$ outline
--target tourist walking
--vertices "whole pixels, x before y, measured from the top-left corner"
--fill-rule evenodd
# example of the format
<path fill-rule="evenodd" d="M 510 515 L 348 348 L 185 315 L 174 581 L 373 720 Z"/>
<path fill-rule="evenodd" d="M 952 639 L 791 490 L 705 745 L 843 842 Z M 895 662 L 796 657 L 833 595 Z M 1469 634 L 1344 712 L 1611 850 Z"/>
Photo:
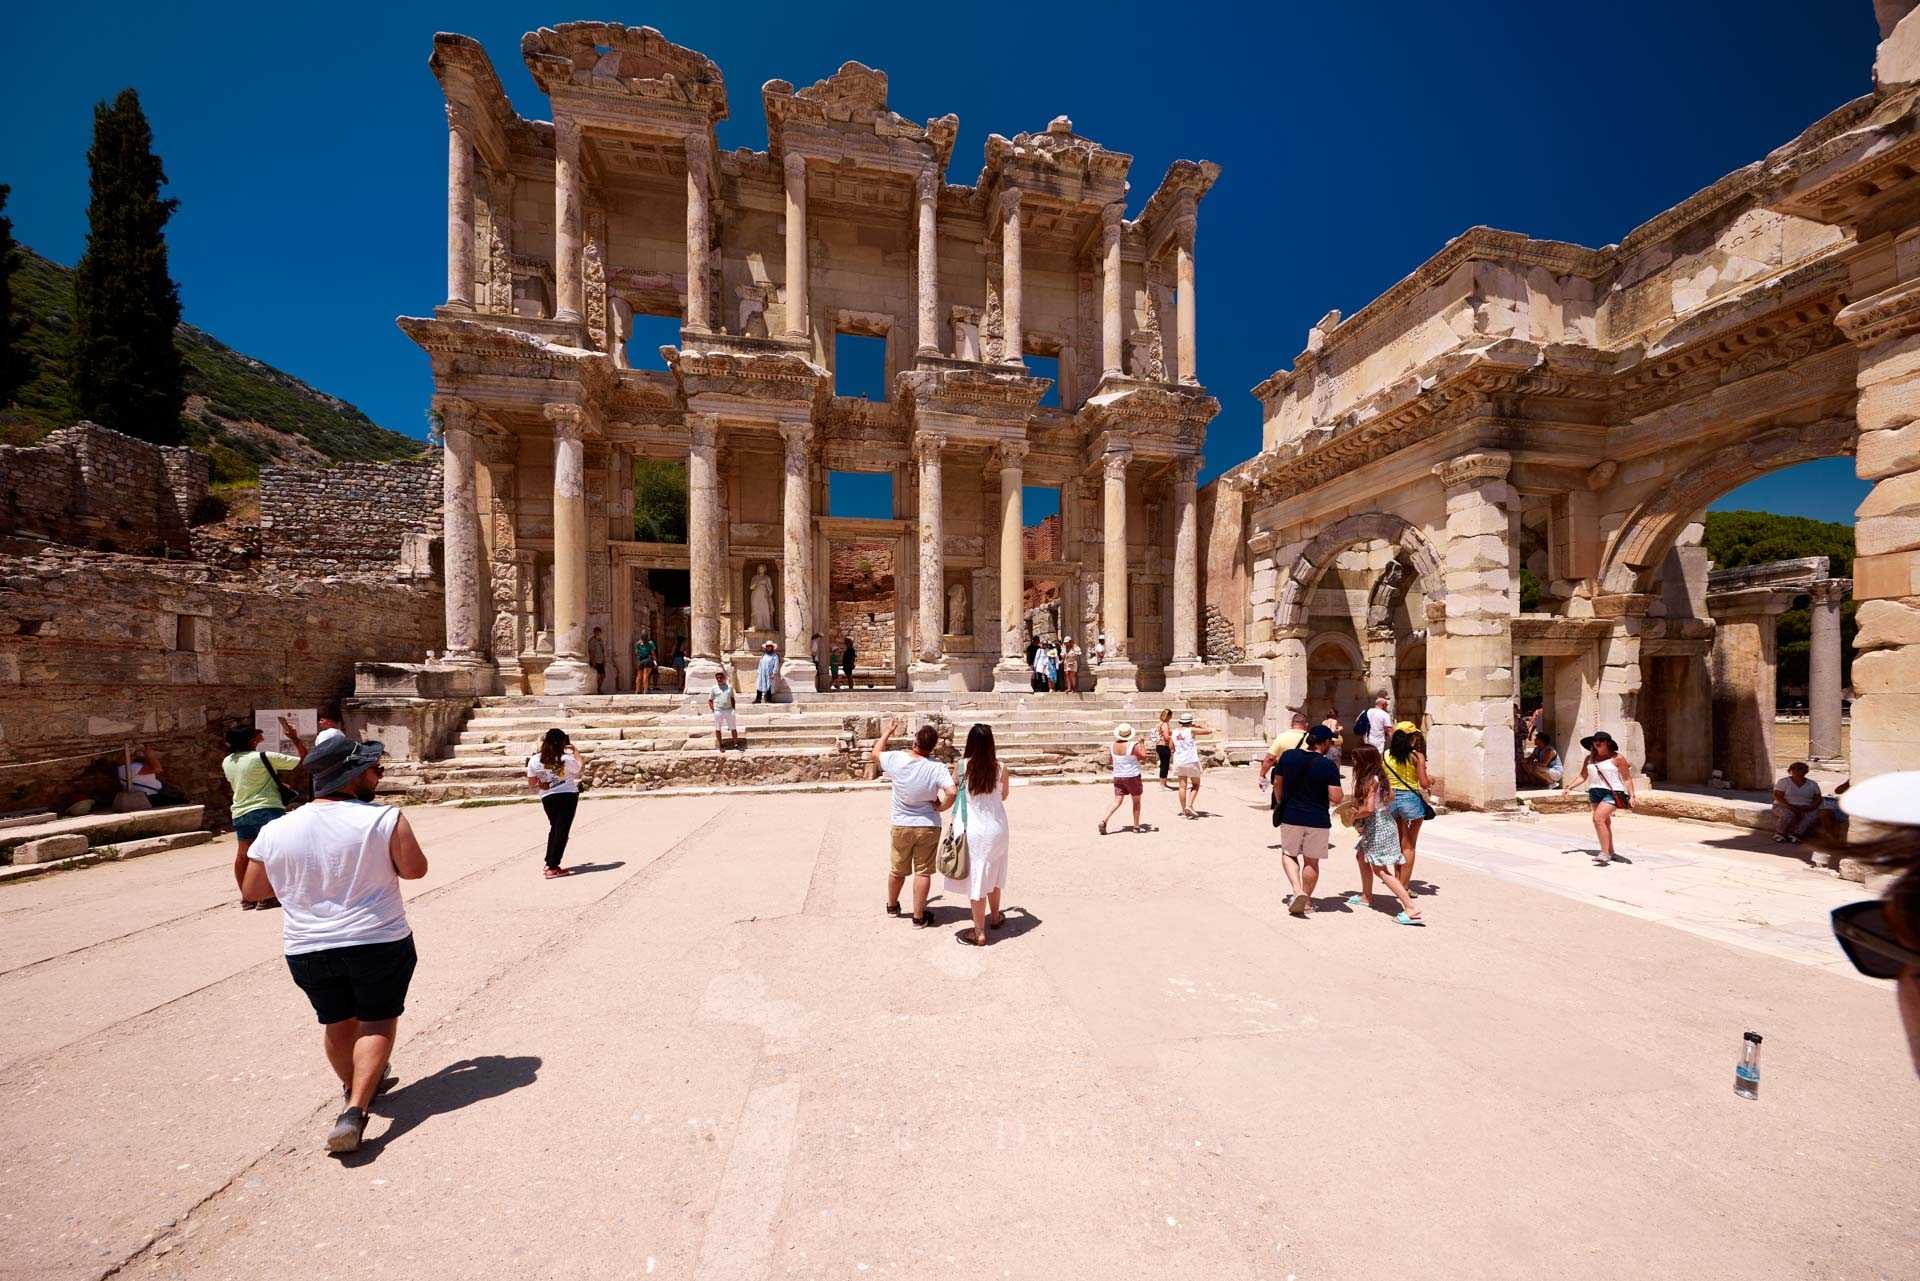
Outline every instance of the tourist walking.
<path fill-rule="evenodd" d="M 1402 925 L 1423 925 L 1421 914 L 1401 878 L 1400 870 L 1404 863 L 1398 826 L 1393 811 L 1393 789 L 1384 770 L 1382 756 L 1369 745 L 1357 746 L 1352 753 L 1355 825 L 1358 836 L 1356 855 L 1362 890 L 1346 899 L 1350 906 L 1365 907 L 1371 904 L 1373 878 L 1376 874 L 1387 884 L 1403 907 L 1395 919 Z"/>
<path fill-rule="evenodd" d="M 841 657 L 841 670 L 846 682 L 846 687 L 850 691 L 856 687 L 854 682 L 855 674 L 856 652 L 853 636 L 850 632 L 845 639 Z"/>
<path fill-rule="evenodd" d="M 1078 692 L 1079 667 L 1082 655 L 1077 643 L 1070 634 L 1065 640 L 1061 650 L 1060 661 L 1067 692 Z"/>
<path fill-rule="evenodd" d="M 1046 679 L 1047 687 L 1050 692 L 1058 692 L 1061 688 L 1060 657 L 1058 644 L 1050 641 L 1046 648 Z"/>
<path fill-rule="evenodd" d="M 1592 819 L 1601 850 L 1592 857 L 1595 866 L 1607 866 L 1613 859 L 1614 845 L 1611 821 L 1618 808 L 1631 808 L 1633 791 L 1632 765 L 1619 753 L 1617 743 L 1609 733 L 1603 730 L 1580 740 L 1587 753 L 1578 773 L 1563 789 L 1563 795 L 1585 783 L 1592 808 Z"/>
<path fill-rule="evenodd" d="M 1137 741 L 1132 725 L 1124 722 L 1117 726 L 1108 748 L 1115 801 L 1097 826 L 1102 837 L 1107 834 L 1107 823 L 1125 802 L 1131 799 L 1132 823 L 1127 830 L 1138 832 L 1150 830 L 1142 821 L 1142 763 L 1146 758 L 1145 744 Z"/>
<path fill-rule="evenodd" d="M 1889 875 L 1883 898 L 1863 900 L 1836 908 L 1830 916 L 1837 942 L 1858 971 L 1866 977 L 1896 982 L 1896 998 L 1915 1071 L 1920 1074 L 1920 771 L 1902 771 L 1880 775 L 1851 788 L 1838 804 L 1848 817 L 1886 829 L 1885 836 L 1851 845 L 1840 842 L 1829 846 L 1831 854 L 1855 858 Z"/>
<path fill-rule="evenodd" d="M 828 678 L 827 689 L 831 690 L 837 689 L 840 663 L 838 637 L 829 642 L 826 648 L 826 658 Z"/>
<path fill-rule="evenodd" d="M 1300 918 L 1312 910 L 1312 896 L 1329 846 L 1332 808 L 1342 801 L 1340 770 L 1325 755 L 1333 736 L 1323 725 L 1310 727 L 1301 746 L 1284 751 L 1273 769 L 1273 818 L 1281 833 L 1282 867 L 1291 888 L 1287 907 L 1290 914 Z"/>
<path fill-rule="evenodd" d="M 900 731 L 898 721 L 886 720 L 872 749 L 866 775 L 870 780 L 882 772 L 891 782 L 890 847 L 889 875 L 885 911 L 894 916 L 901 914 L 900 895 L 909 875 L 913 878 L 912 924 L 924 928 L 931 923 L 925 910 L 942 826 L 940 817 L 955 801 L 955 783 L 950 769 L 931 758 L 938 743 L 938 731 L 931 725 L 923 725 L 915 734 L 910 751 L 888 750 L 889 741 Z"/>
<path fill-rule="evenodd" d="M 757 704 L 773 702 L 779 665 L 779 658 L 776 643 L 769 641 L 764 643 L 762 654 L 758 661 L 756 672 L 756 687 L 753 702 Z"/>
<path fill-rule="evenodd" d="M 582 759 L 566 733 L 558 727 L 547 730 L 537 752 L 527 758 L 525 769 L 529 788 L 538 794 L 549 823 L 544 875 L 548 879 L 570 875 L 562 863 L 577 808 L 584 765 Z"/>
<path fill-rule="evenodd" d="M 998 762 L 994 734 L 988 725 L 976 722 L 969 731 L 959 777 L 961 792 L 956 802 L 956 814 L 964 807 L 963 827 L 968 849 L 968 877 L 964 880 L 947 879 L 947 892 L 965 895 L 970 904 L 973 928 L 957 936 L 961 942 L 984 947 L 988 931 L 1004 925 L 1001 897 L 1007 871 L 1009 827 L 1004 804 L 1010 790 L 1011 772 Z"/>
<path fill-rule="evenodd" d="M 291 977 L 308 998 L 322 1027 L 325 1058 L 342 1084 L 345 1110 L 337 1116 L 324 1141 L 330 1153 L 357 1151 L 369 1120 L 368 1107 L 383 1084 L 417 957 L 398 882 L 425 876 L 428 861 L 404 814 L 396 807 L 373 804 L 381 775 L 382 743 L 355 743 L 343 737 L 316 746 L 304 757 L 315 800 L 260 833 L 251 845 L 242 891 L 255 899 L 277 897 L 283 908 L 283 950 Z"/>
<path fill-rule="evenodd" d="M 715 686 L 708 691 L 707 704 L 714 719 L 716 749 L 724 752 L 727 741 L 739 745 L 739 734 L 736 710 L 736 690 L 730 685 L 727 669 L 723 666 L 715 674 Z"/>
<path fill-rule="evenodd" d="M 1365 710 L 1355 727 L 1359 737 L 1383 754 L 1388 750 L 1390 733 L 1394 723 L 1389 712 L 1389 697 L 1384 691 L 1376 696 L 1373 706 Z"/>
<path fill-rule="evenodd" d="M 1401 721 L 1394 729 L 1383 757 L 1383 767 L 1393 791 L 1392 810 L 1397 825 L 1403 858 L 1401 876 L 1408 885 L 1412 885 L 1418 838 L 1423 822 L 1434 814 L 1427 797 L 1431 790 L 1423 738 L 1411 722 Z"/>
<path fill-rule="evenodd" d="M 1030 660 L 1032 672 L 1030 687 L 1033 693 L 1042 693 L 1047 691 L 1047 649 L 1045 644 L 1037 644 Z"/>
<path fill-rule="evenodd" d="M 1173 711 L 1165 707 L 1159 714 L 1154 731 L 1154 751 L 1157 759 L 1159 784 L 1163 789 L 1174 790 L 1176 785 L 1169 780 L 1172 756 Z"/>
<path fill-rule="evenodd" d="M 297 770 L 307 749 L 290 722 L 283 717 L 279 723 L 283 734 L 300 755 L 261 751 L 264 735 L 253 726 L 240 726 L 228 731 L 226 737 L 228 752 L 222 762 L 222 770 L 232 793 L 230 812 L 237 843 L 234 871 L 244 911 L 279 906 L 271 894 L 249 899 L 245 888 L 251 846 L 267 825 L 285 816 L 294 794 L 283 784 L 279 775 Z"/>
<path fill-rule="evenodd" d="M 634 688 L 636 693 L 648 693 L 652 691 L 659 664 L 656 644 L 649 633 L 634 644 Z"/>
<path fill-rule="evenodd" d="M 1341 723 L 1336 709 L 1329 707 L 1321 722 L 1334 736 L 1328 750 L 1328 757 L 1338 765 L 1342 763 L 1342 754 L 1344 746 L 1344 728 Z"/>
<path fill-rule="evenodd" d="M 1181 712 L 1179 724 L 1171 733 L 1171 751 L 1173 774 L 1178 783 L 1180 809 L 1182 816 L 1192 819 L 1200 816 L 1196 808 L 1202 780 L 1202 767 L 1192 712 Z"/>
<path fill-rule="evenodd" d="M 1795 843 L 1812 831 L 1820 816 L 1823 800 L 1820 786 L 1809 778 L 1809 768 L 1806 763 L 1797 761 L 1789 765 L 1787 775 L 1776 781 L 1773 790 L 1774 841 Z"/>
<path fill-rule="evenodd" d="M 594 693 L 607 692 L 605 684 L 606 660 L 606 647 L 602 628 L 596 626 L 592 629 L 587 648 L 588 664 L 596 673 Z"/>

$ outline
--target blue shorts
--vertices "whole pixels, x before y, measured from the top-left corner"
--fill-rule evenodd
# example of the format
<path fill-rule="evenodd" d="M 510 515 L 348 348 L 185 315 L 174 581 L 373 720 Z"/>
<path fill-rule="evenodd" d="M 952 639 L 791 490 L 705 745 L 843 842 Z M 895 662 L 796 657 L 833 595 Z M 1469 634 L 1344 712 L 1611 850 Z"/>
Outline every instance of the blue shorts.
<path fill-rule="evenodd" d="M 1602 787 L 1589 787 L 1587 791 L 1590 802 L 1595 807 L 1604 804 L 1623 806 L 1627 803 L 1626 793 L 1617 793 L 1610 789 Z"/>
<path fill-rule="evenodd" d="M 1420 795 L 1412 791 L 1397 789 L 1393 791 L 1393 797 L 1390 812 L 1395 816 L 1411 821 L 1423 821 L 1426 816 L 1425 805 Z"/>
<path fill-rule="evenodd" d="M 277 808 L 264 808 L 251 811 L 233 818 L 234 829 L 237 839 L 244 841 L 251 841 L 257 838 L 261 830 L 271 822 L 285 815 L 286 810 Z"/>

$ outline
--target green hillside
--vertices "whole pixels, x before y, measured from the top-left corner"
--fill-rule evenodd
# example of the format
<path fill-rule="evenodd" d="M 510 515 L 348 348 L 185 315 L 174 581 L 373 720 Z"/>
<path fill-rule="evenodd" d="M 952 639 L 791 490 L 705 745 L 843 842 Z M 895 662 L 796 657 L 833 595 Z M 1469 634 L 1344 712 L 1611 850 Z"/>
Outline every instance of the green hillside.
<path fill-rule="evenodd" d="M 420 453 L 424 442 L 379 427 L 354 406 L 232 349 L 199 329 L 182 324 L 175 337 L 187 366 L 188 408 L 183 416 L 189 444 L 212 457 L 217 482 L 245 481 L 256 475 L 261 466 L 273 463 L 397 459 Z M 72 421 L 65 352 L 73 306 L 73 274 L 71 270 L 23 248 L 24 263 L 13 279 L 15 306 L 28 323 L 24 342 L 35 361 L 35 375 L 11 405 L 0 409 L 0 442 L 25 445 Z"/>
<path fill-rule="evenodd" d="M 1818 555 L 1828 556 L 1831 576 L 1849 577 L 1855 552 L 1854 529 L 1848 525 L 1802 517 L 1744 510 L 1707 512 L 1704 524 L 1704 544 L 1716 569 L 1729 569 Z M 1777 623 L 1778 666 L 1777 697 L 1781 707 L 1802 705 L 1808 680 L 1810 643 L 1810 612 L 1804 608 L 1783 612 Z M 1855 602 L 1848 600 L 1842 607 L 1842 681 L 1849 684 L 1855 629 Z"/>

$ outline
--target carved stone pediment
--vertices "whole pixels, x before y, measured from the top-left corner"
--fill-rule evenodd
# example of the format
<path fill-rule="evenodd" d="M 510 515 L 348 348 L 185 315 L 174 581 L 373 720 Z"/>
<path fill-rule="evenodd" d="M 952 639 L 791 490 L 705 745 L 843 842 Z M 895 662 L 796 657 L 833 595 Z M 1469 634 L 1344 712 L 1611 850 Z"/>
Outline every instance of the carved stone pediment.
<path fill-rule="evenodd" d="M 904 372 L 896 378 L 900 401 L 909 413 L 934 412 L 1024 424 L 1044 394 L 1049 380 L 985 368 L 926 369 Z"/>
<path fill-rule="evenodd" d="M 655 28 L 584 20 L 529 32 L 522 39 L 522 56 L 543 93 L 572 88 L 653 100 L 693 109 L 715 123 L 728 115 L 724 78 L 716 64 L 704 55 L 669 41 Z"/>
<path fill-rule="evenodd" d="M 662 347 L 661 352 L 680 387 L 681 395 L 717 394 L 773 402 L 821 404 L 830 393 L 830 375 L 803 355 L 781 351 L 754 353 L 735 351 L 703 351 Z"/>

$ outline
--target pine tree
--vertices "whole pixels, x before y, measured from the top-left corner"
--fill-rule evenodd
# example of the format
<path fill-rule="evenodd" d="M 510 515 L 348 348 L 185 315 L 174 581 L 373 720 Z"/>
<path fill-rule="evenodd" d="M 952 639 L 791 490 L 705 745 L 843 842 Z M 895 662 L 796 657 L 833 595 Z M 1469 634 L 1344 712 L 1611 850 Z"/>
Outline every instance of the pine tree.
<path fill-rule="evenodd" d="M 173 337 L 181 316 L 177 288 L 169 275 L 163 229 L 178 203 L 159 195 L 166 178 L 152 145 L 152 133 L 135 91 L 128 88 L 111 103 L 96 104 L 94 139 L 88 156 L 91 169 L 88 242 L 75 270 L 75 305 L 72 350 L 72 384 L 75 407 L 81 417 L 154 443 L 175 444 L 182 439 L 181 413 L 185 400 L 185 369 Z"/>
<path fill-rule="evenodd" d="M 24 318 L 13 315 L 11 277 L 24 261 L 13 238 L 11 220 L 3 215 L 11 187 L 0 183 L 0 407 L 6 406 L 33 375 L 35 363 L 21 344 L 27 324 Z"/>

